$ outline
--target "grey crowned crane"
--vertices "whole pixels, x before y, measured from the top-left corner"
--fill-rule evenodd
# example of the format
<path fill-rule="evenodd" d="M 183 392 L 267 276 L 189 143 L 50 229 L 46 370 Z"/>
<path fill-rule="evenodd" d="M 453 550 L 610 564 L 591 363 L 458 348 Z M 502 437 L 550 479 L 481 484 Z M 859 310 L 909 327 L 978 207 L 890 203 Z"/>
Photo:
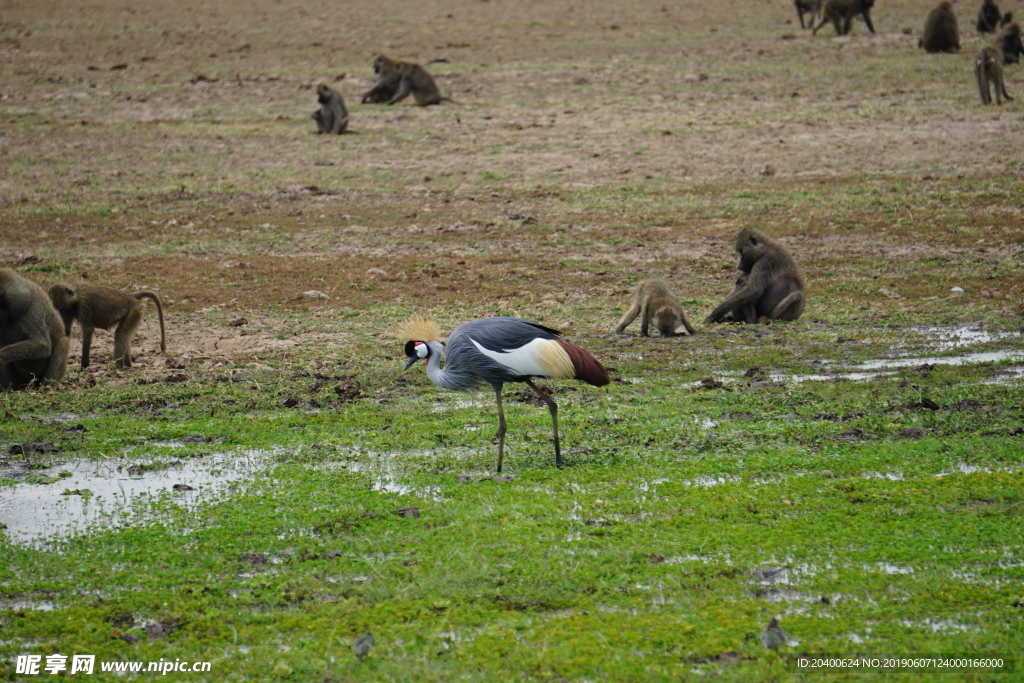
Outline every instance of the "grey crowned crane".
<path fill-rule="evenodd" d="M 491 317 L 465 323 L 453 330 L 444 347 L 439 339 L 440 329 L 435 322 L 423 319 L 413 319 L 400 328 L 396 336 L 406 342 L 405 352 L 409 359 L 405 367 L 407 371 L 417 360 L 426 359 L 428 378 L 435 384 L 446 389 L 465 391 L 489 384 L 495 392 L 499 419 L 497 472 L 501 472 L 506 428 L 501 394 L 504 383 L 525 382 L 548 406 L 552 420 L 556 465 L 562 467 L 555 400 L 533 383 L 532 378 L 577 379 L 595 386 L 609 385 L 607 372 L 600 363 L 587 351 L 559 337 L 559 331 L 522 319 L 511 317 Z M 442 354 L 445 354 L 445 368 L 441 368 Z"/>

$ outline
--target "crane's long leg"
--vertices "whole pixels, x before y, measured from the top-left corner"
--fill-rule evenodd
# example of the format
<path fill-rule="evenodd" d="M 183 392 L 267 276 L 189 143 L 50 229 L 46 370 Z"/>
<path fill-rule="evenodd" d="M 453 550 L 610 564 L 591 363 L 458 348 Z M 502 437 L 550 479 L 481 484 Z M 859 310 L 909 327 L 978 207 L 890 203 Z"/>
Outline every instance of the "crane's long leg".
<path fill-rule="evenodd" d="M 548 406 L 551 414 L 553 430 L 556 461 L 556 466 L 560 468 L 564 465 L 560 453 L 560 444 L 558 431 L 557 410 L 557 405 L 550 395 L 538 388 L 530 379 L 525 379 L 526 382 Z"/>
<path fill-rule="evenodd" d="M 507 429 L 503 412 L 502 397 L 501 395 L 502 387 L 495 387 L 495 391 L 499 420 L 499 426 L 497 434 L 499 440 L 498 447 L 497 471 L 499 474 L 502 470 L 504 439 Z"/>

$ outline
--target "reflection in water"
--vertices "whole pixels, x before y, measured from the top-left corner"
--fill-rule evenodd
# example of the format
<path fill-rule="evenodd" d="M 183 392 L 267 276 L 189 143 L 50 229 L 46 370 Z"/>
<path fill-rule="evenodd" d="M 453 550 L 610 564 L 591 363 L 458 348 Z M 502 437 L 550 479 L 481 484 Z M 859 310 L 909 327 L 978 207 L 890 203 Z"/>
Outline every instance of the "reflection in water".
<path fill-rule="evenodd" d="M 199 496 L 205 497 L 225 487 L 230 483 L 264 470 L 272 453 L 268 451 L 248 450 L 237 453 L 224 453 L 183 461 L 166 468 L 134 475 L 127 473 L 128 460 L 86 461 L 60 464 L 39 473 L 56 478 L 61 471 L 71 471 L 71 475 L 50 484 L 21 484 L 0 489 L 0 522 L 7 525 L 6 535 L 13 541 L 30 543 L 49 537 L 60 536 L 99 523 L 112 526 L 126 523 L 134 503 L 157 500 L 158 496 L 174 496 L 175 500 L 193 502 Z M 190 488 L 174 489 L 175 484 Z M 65 491 L 80 492 L 66 496 Z"/>

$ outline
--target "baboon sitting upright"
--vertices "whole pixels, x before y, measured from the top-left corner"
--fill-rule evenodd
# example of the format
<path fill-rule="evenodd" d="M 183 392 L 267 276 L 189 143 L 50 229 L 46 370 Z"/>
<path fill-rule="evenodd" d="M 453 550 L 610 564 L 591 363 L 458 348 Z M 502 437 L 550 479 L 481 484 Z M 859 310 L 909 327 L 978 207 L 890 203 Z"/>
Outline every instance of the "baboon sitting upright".
<path fill-rule="evenodd" d="M 729 313 L 746 321 L 797 320 L 803 312 L 805 301 L 803 278 L 792 257 L 783 245 L 756 228 L 745 228 L 738 234 L 735 249 L 740 255 L 738 267 L 747 277 L 744 285 L 738 279 L 735 289 L 705 320 L 706 324 L 722 321 Z"/>
<path fill-rule="evenodd" d="M 802 28 L 813 28 L 814 24 L 821 10 L 823 0 L 794 0 L 795 6 Z M 808 22 L 805 25 L 804 14 L 809 14 Z"/>
<path fill-rule="evenodd" d="M 853 20 L 858 15 L 862 16 L 871 33 L 875 33 L 870 15 L 870 11 L 874 4 L 874 0 L 827 0 L 822 11 L 822 21 L 813 31 L 814 36 L 826 23 L 832 23 L 837 35 L 845 35 L 849 34 Z"/>
<path fill-rule="evenodd" d="M 69 348 L 69 341 L 59 317 L 47 298 L 45 291 L 37 284 L 10 269 L 2 268 L 0 272 L 0 390 L 18 389 L 31 385 L 51 381 L 59 384 L 66 371 Z"/>
<path fill-rule="evenodd" d="M 975 73 L 980 93 L 982 104 L 991 104 L 990 84 L 994 85 L 997 105 L 1001 105 L 1003 96 L 1008 100 L 1014 99 L 1006 91 L 1003 78 L 1003 61 L 1001 52 L 997 47 L 985 46 L 978 54 L 975 61 Z"/>
<path fill-rule="evenodd" d="M 958 52 L 961 47 L 957 19 L 949 0 L 945 0 L 930 12 L 926 19 L 922 36 L 919 42 L 919 46 L 929 53 L 948 52 Z"/>
<path fill-rule="evenodd" d="M 444 101 L 454 102 L 450 98 L 442 97 L 434 80 L 420 64 L 409 62 L 392 60 L 384 55 L 379 55 L 374 62 L 374 70 L 378 75 L 378 81 L 362 98 L 362 103 L 378 103 L 382 101 L 391 106 L 412 94 L 419 106 L 437 105 Z M 384 97 L 390 92 L 390 97 Z"/>
<path fill-rule="evenodd" d="M 72 324 L 77 319 L 82 330 L 82 349 L 81 368 L 87 368 L 90 363 L 91 340 L 95 328 L 108 330 L 116 325 L 114 352 L 115 365 L 120 368 L 132 366 L 130 345 L 142 317 L 143 304 L 142 299 L 147 298 L 153 300 L 157 307 L 161 333 L 161 351 L 166 352 L 164 320 L 160 299 L 154 292 L 142 291 L 129 294 L 113 288 L 81 282 L 76 284 L 56 283 L 50 286 L 48 293 L 54 307 L 63 320 L 66 334 L 70 335 Z"/>
<path fill-rule="evenodd" d="M 672 291 L 669 282 L 660 278 L 652 278 L 641 281 L 635 294 L 630 308 L 620 321 L 615 331 L 618 335 L 641 314 L 640 336 L 648 337 L 649 325 L 653 322 L 661 337 L 671 337 L 681 333 L 680 328 L 684 328 L 688 334 L 693 335 L 695 331 L 687 320 L 685 313 Z"/>
<path fill-rule="evenodd" d="M 340 94 L 325 84 L 320 84 L 317 89 L 318 101 L 322 107 L 310 116 L 317 122 L 318 133 L 335 134 L 345 133 L 349 119 L 348 111 Z"/>
<path fill-rule="evenodd" d="M 1024 54 L 1024 41 L 1022 41 L 1022 32 L 1021 27 L 1017 24 L 1011 23 L 1002 30 L 996 40 L 995 45 L 1001 51 L 1003 64 L 1019 64 L 1020 56 Z"/>
<path fill-rule="evenodd" d="M 995 0 L 984 0 L 979 11 L 976 27 L 979 33 L 994 33 L 1002 17 Z"/>

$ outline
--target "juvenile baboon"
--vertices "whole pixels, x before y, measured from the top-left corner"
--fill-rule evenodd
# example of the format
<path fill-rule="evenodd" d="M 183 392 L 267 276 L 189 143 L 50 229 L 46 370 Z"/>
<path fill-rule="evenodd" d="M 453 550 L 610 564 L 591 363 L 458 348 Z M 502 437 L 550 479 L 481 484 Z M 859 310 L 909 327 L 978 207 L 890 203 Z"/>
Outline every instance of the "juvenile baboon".
<path fill-rule="evenodd" d="M 1002 17 L 995 0 L 983 0 L 978 16 L 976 24 L 977 31 L 980 33 L 991 33 L 995 31 Z"/>
<path fill-rule="evenodd" d="M 945 0 L 930 12 L 926 19 L 922 36 L 919 42 L 919 46 L 929 53 L 946 52 L 957 52 L 961 49 L 960 43 L 957 19 L 949 0 Z"/>
<path fill-rule="evenodd" d="M 826 0 L 822 12 L 822 21 L 813 31 L 814 36 L 826 23 L 832 23 L 837 35 L 845 35 L 849 34 L 853 20 L 858 15 L 862 16 L 871 33 L 875 33 L 870 16 L 870 11 L 874 4 L 874 0 Z"/>
<path fill-rule="evenodd" d="M 378 81 L 371 90 L 364 94 L 362 103 L 377 103 L 383 101 L 391 106 L 412 94 L 418 105 L 423 106 L 439 104 L 443 101 L 455 102 L 448 97 L 442 97 L 434 80 L 420 64 L 409 62 L 392 60 L 384 55 L 379 55 L 374 62 L 374 70 L 378 75 Z M 392 93 L 386 100 L 382 99 L 385 93 Z"/>
<path fill-rule="evenodd" d="M 1006 91 L 1003 78 L 1003 63 L 1001 51 L 997 47 L 987 46 L 981 49 L 975 60 L 975 73 L 980 93 L 982 104 L 991 104 L 990 82 L 995 88 L 997 105 L 1001 105 L 1003 96 L 1008 100 L 1014 99 Z"/>
<path fill-rule="evenodd" d="M 648 337 L 649 324 L 653 323 L 662 338 L 681 334 L 678 329 L 683 326 L 688 334 L 693 335 L 695 331 L 687 320 L 683 309 L 674 295 L 668 282 L 660 278 L 652 278 L 641 281 L 634 295 L 631 307 L 620 321 L 615 331 L 619 335 L 640 314 L 641 320 L 640 336 Z"/>
<path fill-rule="evenodd" d="M 1022 41 L 1022 34 L 1021 27 L 1017 24 L 1013 23 L 1005 27 L 1000 33 L 996 40 L 995 46 L 1001 50 L 1003 64 L 1019 64 L 1020 56 L 1024 54 L 1024 41 Z"/>
<path fill-rule="evenodd" d="M 51 305 L 41 286 L 4 267 L 0 272 L 0 390 L 20 389 L 31 384 L 41 384 L 46 381 L 60 382 L 65 373 L 68 359 L 69 341 L 57 313 Z"/>
<path fill-rule="evenodd" d="M 821 10 L 823 0 L 794 0 L 795 6 L 802 28 L 813 28 L 815 22 Z M 810 15 L 805 25 L 804 14 Z"/>
<path fill-rule="evenodd" d="M 154 292 L 140 291 L 131 294 L 109 287 L 80 282 L 75 284 L 57 283 L 50 286 L 48 293 L 54 307 L 63 320 L 66 334 L 70 335 L 72 324 L 77 319 L 82 331 L 82 349 L 81 368 L 89 367 L 92 336 L 95 328 L 108 330 L 115 326 L 114 360 L 117 367 L 132 367 L 130 345 L 142 317 L 143 304 L 142 299 L 152 299 L 157 307 L 161 333 L 161 351 L 166 352 L 164 320 L 160 299 Z"/>
<path fill-rule="evenodd" d="M 1000 19 L 999 26 L 1001 28 L 1013 22 L 1013 12 L 1008 12 Z"/>
<path fill-rule="evenodd" d="M 346 131 L 349 116 L 342 97 L 339 93 L 325 84 L 320 84 L 317 89 L 318 101 L 322 107 L 310 116 L 317 122 L 318 133 L 340 134 Z"/>
<path fill-rule="evenodd" d="M 747 277 L 744 285 L 738 280 L 733 292 L 704 320 L 707 324 L 721 321 L 727 314 L 739 315 L 746 321 L 796 320 L 803 312 L 805 300 L 803 278 L 792 257 L 783 245 L 756 228 L 745 228 L 738 234 L 735 247 L 740 256 L 738 267 Z"/>

